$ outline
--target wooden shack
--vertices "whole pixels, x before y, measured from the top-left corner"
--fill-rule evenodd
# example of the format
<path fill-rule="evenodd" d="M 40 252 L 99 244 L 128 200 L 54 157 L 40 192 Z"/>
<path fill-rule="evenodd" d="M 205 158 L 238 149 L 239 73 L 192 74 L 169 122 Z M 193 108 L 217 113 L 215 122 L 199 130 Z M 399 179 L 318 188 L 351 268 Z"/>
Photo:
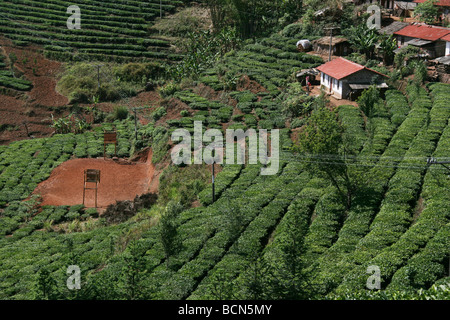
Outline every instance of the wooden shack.
<path fill-rule="evenodd" d="M 331 45 L 332 55 L 339 56 L 345 56 L 351 53 L 352 51 L 350 44 L 346 38 L 340 37 L 332 37 Z M 326 36 L 312 42 L 313 48 L 314 51 L 320 54 L 328 54 L 330 50 L 330 37 Z"/>

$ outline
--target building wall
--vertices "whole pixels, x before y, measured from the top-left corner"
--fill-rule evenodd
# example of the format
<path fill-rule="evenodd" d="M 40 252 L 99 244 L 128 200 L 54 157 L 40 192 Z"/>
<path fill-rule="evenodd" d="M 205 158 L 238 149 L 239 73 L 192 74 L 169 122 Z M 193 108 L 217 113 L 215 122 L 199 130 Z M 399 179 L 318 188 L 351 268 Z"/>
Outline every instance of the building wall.
<path fill-rule="evenodd" d="M 365 69 L 360 71 L 359 71 L 345 78 L 349 83 L 353 83 L 366 84 L 371 83 L 373 78 L 377 76 L 381 77 L 380 75 L 371 71 Z"/>
<path fill-rule="evenodd" d="M 322 72 L 321 75 L 321 86 L 326 88 L 326 93 L 330 93 L 334 96 L 339 99 L 342 99 L 344 91 L 343 90 L 343 82 L 342 80 L 338 80 L 327 75 Z"/>
<path fill-rule="evenodd" d="M 446 44 L 446 49 L 445 53 L 446 57 L 448 55 L 450 55 L 450 41 L 447 41 Z"/>
<path fill-rule="evenodd" d="M 366 70 L 362 70 L 349 76 L 344 79 L 338 80 L 331 77 L 321 72 L 321 86 L 325 88 L 327 93 L 331 93 L 335 97 L 339 99 L 348 99 L 349 95 L 352 90 L 349 85 L 349 83 L 356 84 L 370 84 L 375 76 L 380 76 L 376 73 Z M 384 82 L 384 79 L 383 79 L 378 82 Z"/>

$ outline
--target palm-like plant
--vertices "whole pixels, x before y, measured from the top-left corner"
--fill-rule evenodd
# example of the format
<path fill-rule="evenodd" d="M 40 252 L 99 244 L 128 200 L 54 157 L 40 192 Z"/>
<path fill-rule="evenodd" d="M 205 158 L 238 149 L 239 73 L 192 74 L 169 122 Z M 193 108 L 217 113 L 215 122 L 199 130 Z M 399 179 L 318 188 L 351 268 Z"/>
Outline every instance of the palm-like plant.
<path fill-rule="evenodd" d="M 348 40 L 353 47 L 359 52 L 365 55 L 369 60 L 373 57 L 376 45 L 379 39 L 379 35 L 375 29 L 369 29 L 366 24 L 362 24 L 357 26 L 352 26 L 347 33 Z"/>
<path fill-rule="evenodd" d="M 381 37 L 379 47 L 381 52 L 383 56 L 383 63 L 386 65 L 392 64 L 394 56 L 395 56 L 394 52 L 397 48 L 397 42 L 393 35 L 389 35 L 383 34 Z"/>

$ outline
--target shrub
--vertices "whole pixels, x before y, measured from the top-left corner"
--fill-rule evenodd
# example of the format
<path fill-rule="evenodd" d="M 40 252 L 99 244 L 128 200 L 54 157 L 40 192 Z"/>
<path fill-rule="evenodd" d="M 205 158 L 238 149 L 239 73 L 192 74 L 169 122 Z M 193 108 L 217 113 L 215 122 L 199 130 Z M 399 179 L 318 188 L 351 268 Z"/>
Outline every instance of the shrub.
<path fill-rule="evenodd" d="M 151 118 L 155 121 L 157 121 L 162 118 L 162 117 L 166 115 L 166 109 L 163 107 L 159 107 L 151 114 Z"/>
<path fill-rule="evenodd" d="M 115 120 L 125 120 L 128 116 L 129 112 L 127 108 L 128 107 L 120 106 L 119 107 L 115 107 L 114 110 L 113 115 Z"/>
<path fill-rule="evenodd" d="M 181 116 L 184 117 L 188 117 L 190 116 L 190 112 L 187 110 L 182 110 L 180 113 Z"/>
<path fill-rule="evenodd" d="M 163 74 L 164 70 L 160 63 L 154 62 L 148 63 L 129 63 L 116 68 L 115 75 L 121 79 L 121 80 L 130 82 L 139 83 L 147 82 L 147 80 L 152 79 L 157 79 Z"/>
<path fill-rule="evenodd" d="M 159 88 L 159 92 L 160 94 L 163 98 L 167 98 L 173 96 L 176 92 L 181 90 L 181 87 L 173 82 L 170 82 L 165 85 Z"/>

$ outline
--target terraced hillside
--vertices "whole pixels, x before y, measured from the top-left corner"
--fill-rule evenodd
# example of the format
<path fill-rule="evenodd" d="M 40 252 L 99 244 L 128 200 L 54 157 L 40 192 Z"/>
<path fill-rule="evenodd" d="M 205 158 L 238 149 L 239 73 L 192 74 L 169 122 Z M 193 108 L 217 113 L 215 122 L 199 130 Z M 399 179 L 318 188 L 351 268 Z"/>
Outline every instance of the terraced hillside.
<path fill-rule="evenodd" d="M 105 299 L 289 299 L 304 291 L 303 298 L 336 299 L 351 297 L 359 292 L 366 293 L 367 267 L 380 267 L 383 293 L 394 295 L 449 283 L 450 213 L 450 177 L 443 167 L 426 164 L 429 157 L 445 160 L 450 158 L 450 85 L 434 83 L 421 87 L 411 83 L 404 93 L 391 89 L 373 111 L 369 127 L 367 118 L 358 107 L 347 105 L 331 108 L 345 129 L 343 134 L 352 142 L 348 149 L 355 155 L 353 165 L 363 171 L 364 185 L 355 192 L 348 209 L 335 186 L 327 179 L 307 167 L 310 162 L 327 162 L 330 155 L 319 154 L 312 160 L 292 152 L 292 132 L 288 118 L 281 108 L 289 79 L 296 70 L 320 65 L 320 58 L 295 51 L 295 40 L 278 34 L 245 45 L 242 49 L 228 55 L 213 68 L 208 69 L 193 87 L 175 90 L 166 103 L 154 111 L 152 123 L 138 128 L 138 140 L 134 139 L 134 119 L 114 122 L 119 132 L 119 157 L 128 157 L 138 148 L 151 147 L 159 160 L 168 155 L 170 132 L 181 127 L 193 131 L 194 121 L 202 121 L 206 127 L 217 129 L 281 129 L 281 149 L 280 170 L 273 176 L 261 175 L 261 165 L 223 165 L 215 180 L 216 202 L 211 199 L 212 185 L 199 190 L 194 206 L 186 209 L 171 203 L 163 208 L 152 206 L 125 221 L 113 223 L 82 206 L 39 206 L 35 199 L 27 199 L 38 183 L 46 179 L 54 168 L 70 158 L 95 158 L 102 154 L 101 132 L 112 127 L 108 122 L 90 133 L 57 135 L 44 139 L 31 139 L 0 147 L 0 299 L 64 298 Z M 135 39 L 143 29 L 133 28 L 154 16 L 151 6 L 132 11 L 124 2 L 97 2 L 100 9 L 113 15 L 111 29 L 120 21 L 118 11 L 127 11 L 128 30 L 114 39 Z M 227 90 L 226 73 L 239 77 L 246 75 L 257 84 L 257 90 Z M 73 292 L 66 291 L 68 265 L 80 265 L 82 276 L 82 290 Z M 54 290 L 43 297 L 38 285 L 43 282 L 49 282 Z M 53 0 L 36 8 L 49 10 L 65 2 Z M 71 35 L 64 30 L 59 41 L 72 46 Z M 128 58 L 134 55 L 113 53 L 104 48 L 110 58 Z M 66 53 L 54 47 L 46 47 L 49 56 Z M 177 248 L 168 250 L 167 227 Z M 169 195 L 175 197 L 180 180 L 170 186 Z M 96 58 L 87 41 L 84 53 Z M 174 214 L 174 221 L 161 220 L 168 213 Z M 169 166 L 168 170 L 185 172 L 183 167 Z M 18 7 L 30 5 L 31 1 L 17 1 Z M 29 24 L 38 25 L 31 14 Z M 86 11 L 98 12 L 86 4 Z M 201 189 L 193 183 L 186 188 Z M 100 32 L 112 33 L 109 27 Z"/>
<path fill-rule="evenodd" d="M 121 254 L 115 250 L 123 234 L 146 223 L 138 220 L 84 232 L 77 232 L 59 235 L 39 229 L 49 221 L 69 221 L 79 208 L 49 207 L 31 220 L 29 208 L 12 198 L 2 217 L 2 229 L 8 227 L 13 236 L 2 238 L 1 258 L 11 263 L 1 271 L 3 297 L 30 298 L 27 288 L 31 285 L 30 276 L 45 263 L 58 280 L 63 275 L 64 261 L 74 259 L 88 275 L 85 281 L 98 284 L 103 298 L 113 298 L 126 294 L 119 281 L 103 281 L 119 277 L 131 254 L 148 271 L 140 279 L 142 288 L 150 288 L 144 295 L 155 299 L 192 299 L 249 298 L 248 288 L 242 285 L 248 281 L 248 270 L 254 270 L 255 259 L 263 257 L 273 265 L 283 264 L 282 255 L 292 235 L 293 224 L 306 245 L 301 255 L 307 269 L 313 274 L 314 286 L 320 289 L 322 295 L 339 296 L 365 289 L 367 266 L 376 265 L 381 268 L 382 286 L 389 291 L 429 288 L 434 284 L 443 283 L 448 276 L 448 248 L 450 244 L 449 180 L 445 171 L 425 165 L 427 157 L 448 158 L 450 127 L 448 123 L 450 111 L 445 102 L 449 97 L 449 85 L 434 84 L 427 90 L 409 86 L 407 99 L 397 91 L 389 91 L 385 105 L 376 110 L 376 128 L 371 140 L 365 130 L 361 112 L 351 106 L 341 106 L 337 111 L 342 122 L 347 124 L 347 134 L 356 138 L 354 147 L 359 153 L 359 164 L 367 167 L 370 184 L 356 194 L 352 207 L 346 212 L 335 188 L 324 179 L 311 175 L 300 158 L 284 153 L 278 176 L 260 176 L 260 166 L 228 165 L 217 177 L 217 201 L 212 204 L 207 199 L 211 191 L 208 187 L 200 196 L 204 206 L 182 212 L 178 219 L 178 232 L 182 247 L 167 260 L 158 236 L 160 225 L 149 228 Z M 2 177 L 9 177 L 20 163 L 10 164 L 5 162 L 18 145 L 28 149 L 25 142 L 3 148 Z M 65 140 L 69 154 L 83 145 L 76 135 L 51 138 Z M 14 191 L 27 185 L 24 181 L 28 175 L 23 173 L 20 183 L 12 176 L 4 181 L 5 189 L 15 185 Z M 40 167 L 30 166 L 47 175 L 50 162 L 44 159 Z M 37 240 L 41 243 L 39 252 L 32 248 Z M 226 279 L 227 288 L 217 289 Z M 38 147 L 52 141 L 41 140 Z M 100 272 L 94 271 L 101 265 L 106 265 Z M 74 247 L 65 246 L 69 238 Z M 19 194 L 26 195 L 28 191 L 22 188 Z M 30 259 L 34 255 L 39 255 L 40 259 Z"/>
<path fill-rule="evenodd" d="M 163 0 L 160 8 L 160 1 L 81 1 L 77 2 L 81 12 L 81 29 L 68 29 L 67 21 L 71 14 L 66 13 L 68 8 L 72 3 L 65 1 L 37 1 L 23 0 L 5 1 L 1 0 L 0 5 L 0 33 L 13 40 L 17 45 L 36 44 L 44 46 L 46 56 L 52 59 L 65 61 L 85 59 L 105 61 L 120 61 L 134 59 L 154 59 L 175 60 L 180 57 L 170 52 L 169 43 L 156 37 L 151 36 L 149 30 L 155 17 L 173 12 L 178 5 L 183 3 L 179 1 Z"/>
<path fill-rule="evenodd" d="M 15 90 L 24 91 L 30 90 L 32 86 L 31 82 L 20 78 L 13 73 L 7 64 L 7 60 L 5 56 L 0 53 L 0 87 L 7 88 Z"/>
<path fill-rule="evenodd" d="M 256 81 L 272 94 L 276 95 L 279 93 L 278 88 L 283 87 L 287 84 L 287 79 L 299 70 L 319 66 L 323 61 L 320 57 L 298 52 L 296 45 L 299 37 L 288 37 L 278 34 L 273 34 L 271 37 L 261 39 L 246 45 L 240 50 L 234 54 L 226 57 L 217 68 L 207 70 L 201 81 L 210 86 L 216 90 L 220 90 L 224 89 L 224 85 L 220 82 L 220 77 L 226 74 L 239 75 L 246 74 L 252 79 Z"/>

